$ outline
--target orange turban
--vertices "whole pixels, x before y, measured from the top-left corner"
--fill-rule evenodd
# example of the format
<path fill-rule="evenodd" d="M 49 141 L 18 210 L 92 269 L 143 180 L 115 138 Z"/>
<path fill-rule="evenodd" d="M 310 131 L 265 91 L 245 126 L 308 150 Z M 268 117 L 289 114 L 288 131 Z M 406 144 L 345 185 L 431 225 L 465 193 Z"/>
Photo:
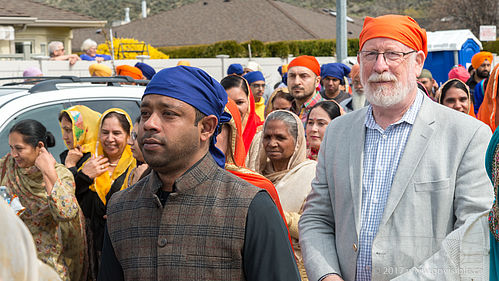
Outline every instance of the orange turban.
<path fill-rule="evenodd" d="M 143 75 L 141 70 L 139 68 L 127 65 L 121 65 L 116 67 L 116 71 L 117 75 L 122 76 L 128 76 L 133 78 L 134 79 L 138 80 L 143 79 Z"/>
<path fill-rule="evenodd" d="M 191 66 L 190 62 L 186 60 L 180 60 L 177 64 L 177 66 Z"/>
<path fill-rule="evenodd" d="M 89 72 L 91 76 L 104 77 L 108 77 L 112 76 L 112 69 L 109 67 L 103 64 L 97 63 L 95 63 L 89 66 Z"/>
<path fill-rule="evenodd" d="M 360 66 L 357 64 L 356 64 L 352 66 L 350 73 L 350 78 L 353 79 L 359 75 L 360 70 Z"/>
<path fill-rule="evenodd" d="M 320 66 L 316 58 L 313 56 L 302 55 L 302 56 L 297 57 L 290 62 L 288 66 L 288 70 L 295 66 L 302 66 L 308 68 L 318 76 L 320 76 Z"/>
<path fill-rule="evenodd" d="M 282 67 L 282 74 L 285 75 L 283 74 L 287 73 L 289 65 L 287 64 L 283 64 Z"/>
<path fill-rule="evenodd" d="M 492 53 L 483 51 L 482 52 L 476 53 L 472 58 L 471 63 L 473 68 L 476 69 L 480 67 L 486 59 L 490 63 L 492 63 L 493 59 L 493 57 Z"/>
<path fill-rule="evenodd" d="M 370 39 L 382 37 L 393 39 L 415 50 L 424 52 L 425 56 L 427 56 L 427 37 L 425 29 L 422 29 L 415 20 L 408 16 L 394 15 L 384 15 L 376 18 L 366 17 L 364 23 L 362 31 L 359 37 L 360 50 L 361 50 L 365 42 Z"/>

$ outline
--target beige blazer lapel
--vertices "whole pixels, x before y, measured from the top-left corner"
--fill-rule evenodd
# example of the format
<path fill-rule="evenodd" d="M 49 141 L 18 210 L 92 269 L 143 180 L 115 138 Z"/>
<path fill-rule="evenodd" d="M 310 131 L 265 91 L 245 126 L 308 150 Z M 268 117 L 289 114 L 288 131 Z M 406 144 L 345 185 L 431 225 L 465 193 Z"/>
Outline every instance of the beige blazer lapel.
<path fill-rule="evenodd" d="M 421 107 L 414 124 L 398 166 L 391 188 L 389 196 L 384 210 L 382 219 L 379 228 L 385 225 L 395 209 L 408 186 L 417 167 L 428 146 L 430 138 L 432 137 L 433 131 L 432 125 L 435 121 L 432 109 L 434 105 L 434 102 L 425 96 Z"/>
<path fill-rule="evenodd" d="M 361 222 L 362 188 L 362 182 L 363 160 L 366 127 L 365 126 L 365 121 L 367 112 L 367 108 L 361 109 L 364 113 L 359 113 L 357 118 L 352 124 L 348 140 L 349 144 L 349 161 L 348 165 L 351 191 L 354 209 L 355 224 L 357 236 L 358 238 L 360 234 Z M 358 128 L 360 129 L 353 129 Z"/>

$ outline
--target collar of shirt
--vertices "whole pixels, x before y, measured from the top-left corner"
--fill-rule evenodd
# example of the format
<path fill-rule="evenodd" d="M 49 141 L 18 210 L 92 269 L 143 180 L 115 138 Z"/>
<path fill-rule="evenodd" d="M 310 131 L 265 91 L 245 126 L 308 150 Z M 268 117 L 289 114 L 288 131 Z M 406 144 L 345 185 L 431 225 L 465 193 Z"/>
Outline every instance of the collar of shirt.
<path fill-rule="evenodd" d="M 403 116 L 400 120 L 395 123 L 388 126 L 387 129 L 395 125 L 400 124 L 404 122 L 413 125 L 416 119 L 418 113 L 422 105 L 423 99 L 423 94 L 419 88 L 416 97 L 413 103 L 407 112 Z M 373 116 L 372 111 L 372 106 L 368 104 L 368 110 L 366 115 L 365 126 L 370 129 L 374 129 L 383 132 L 385 131 L 377 124 Z"/>
<path fill-rule="evenodd" d="M 294 113 L 296 113 L 299 117 L 302 113 L 303 109 L 306 109 L 314 105 L 323 99 L 322 98 L 322 97 L 318 91 L 315 91 L 315 94 L 312 95 L 301 107 L 302 108 L 297 108 L 296 102 L 294 100 L 292 103 L 292 108 L 294 109 Z"/>

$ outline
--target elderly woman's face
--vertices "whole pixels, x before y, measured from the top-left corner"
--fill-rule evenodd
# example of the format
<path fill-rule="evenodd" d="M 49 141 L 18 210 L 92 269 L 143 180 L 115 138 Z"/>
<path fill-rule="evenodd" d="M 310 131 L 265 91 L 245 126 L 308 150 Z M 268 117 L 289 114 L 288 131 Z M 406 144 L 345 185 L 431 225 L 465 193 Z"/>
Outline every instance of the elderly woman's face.
<path fill-rule="evenodd" d="M 115 116 L 110 116 L 103 121 L 100 132 L 100 141 L 104 152 L 107 157 L 116 158 L 120 158 L 127 144 L 128 138 L 128 133 L 124 130 L 119 121 Z"/>
<path fill-rule="evenodd" d="M 23 135 L 17 132 L 13 132 L 9 134 L 9 144 L 11 152 L 10 152 L 16 163 L 20 168 L 26 168 L 30 167 L 34 165 L 40 151 L 41 146 L 34 147 L 24 141 Z"/>
<path fill-rule="evenodd" d="M 469 111 L 469 101 L 468 96 L 465 91 L 461 89 L 453 87 L 452 87 L 448 89 L 442 102 L 443 104 L 444 105 L 453 109 L 467 114 Z"/>
<path fill-rule="evenodd" d="M 86 50 L 86 54 L 93 57 L 96 55 L 97 46 L 92 46 Z"/>
<path fill-rule="evenodd" d="M 266 152 L 267 157 L 273 162 L 279 162 L 284 161 L 287 163 L 293 154 L 295 149 L 295 141 L 294 137 L 290 134 L 287 125 L 283 121 L 279 120 L 270 120 L 269 122 L 268 120 L 263 133 L 263 145 Z"/>

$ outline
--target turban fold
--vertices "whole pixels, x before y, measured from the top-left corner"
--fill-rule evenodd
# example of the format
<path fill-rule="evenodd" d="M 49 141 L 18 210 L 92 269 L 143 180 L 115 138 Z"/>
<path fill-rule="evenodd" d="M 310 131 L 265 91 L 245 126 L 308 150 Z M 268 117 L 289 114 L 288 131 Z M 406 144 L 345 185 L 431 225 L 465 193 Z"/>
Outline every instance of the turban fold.
<path fill-rule="evenodd" d="M 262 69 L 261 67 L 257 62 L 253 61 L 249 61 L 246 67 L 247 68 L 251 70 L 252 71 L 261 71 Z"/>
<path fill-rule="evenodd" d="M 466 68 L 465 68 L 461 65 L 459 65 L 454 67 L 449 71 L 448 76 L 449 80 L 452 79 L 458 79 L 466 83 L 470 77 L 470 75 Z"/>
<path fill-rule="evenodd" d="M 103 64 L 98 63 L 94 63 L 89 66 L 89 72 L 91 76 L 104 77 L 108 77 L 112 76 L 112 69 L 109 67 Z"/>
<path fill-rule="evenodd" d="M 245 75 L 242 77 L 245 78 L 247 80 L 248 84 L 252 84 L 253 82 L 260 81 L 264 81 L 265 83 L 265 79 L 262 73 L 263 72 L 257 71 L 251 71 L 253 72 L 249 72 Z"/>
<path fill-rule="evenodd" d="M 232 64 L 228 67 L 227 74 L 228 75 L 234 74 L 238 75 L 242 75 L 244 73 L 243 68 L 241 64 Z"/>
<path fill-rule="evenodd" d="M 124 76 L 128 76 L 133 78 L 134 79 L 138 80 L 143 79 L 143 75 L 141 70 L 139 68 L 127 65 L 121 65 L 116 67 L 116 71 L 117 75 Z"/>
<path fill-rule="evenodd" d="M 492 53 L 483 51 L 482 52 L 476 53 L 472 58 L 471 63 L 473 68 L 475 69 L 479 68 L 484 61 L 487 60 L 490 62 L 488 63 L 492 63 L 493 59 L 493 57 Z"/>
<path fill-rule="evenodd" d="M 139 62 L 138 61 L 135 65 L 135 67 L 139 68 L 142 72 L 143 75 L 149 80 L 153 79 L 152 78 L 156 73 L 156 71 L 154 69 L 154 68 L 147 64 Z"/>
<path fill-rule="evenodd" d="M 321 76 L 323 78 L 330 76 L 328 77 L 333 77 L 339 79 L 344 85 L 344 77 L 347 77 L 350 72 L 351 71 L 349 67 L 341 63 L 329 63 L 327 64 L 323 64 L 320 70 Z"/>
<path fill-rule="evenodd" d="M 187 103 L 206 115 L 213 115 L 217 117 L 218 123 L 217 129 L 214 131 L 209 150 L 214 159 L 220 167 L 225 168 L 225 156 L 215 145 L 218 133 L 220 124 L 230 121 L 231 117 L 224 109 L 228 99 L 225 89 L 214 79 L 204 71 L 198 68 L 186 66 L 179 66 L 161 70 L 154 76 L 145 89 L 144 96 L 151 94 L 167 96 Z"/>
<path fill-rule="evenodd" d="M 360 51 L 362 49 L 365 42 L 371 39 L 380 37 L 393 39 L 415 50 L 424 52 L 425 56 L 427 56 L 427 37 L 425 29 L 422 29 L 415 20 L 408 16 L 396 15 L 385 15 L 375 18 L 367 17 L 365 18 L 363 28 L 359 37 Z"/>
<path fill-rule="evenodd" d="M 351 69 L 350 74 L 351 79 L 353 79 L 359 75 L 360 71 L 360 66 L 358 64 L 354 64 Z"/>
<path fill-rule="evenodd" d="M 302 66 L 308 68 L 318 76 L 322 75 L 321 74 L 321 69 L 319 64 L 316 58 L 313 56 L 302 55 L 302 56 L 297 57 L 290 62 L 288 66 L 288 70 L 295 66 Z"/>

